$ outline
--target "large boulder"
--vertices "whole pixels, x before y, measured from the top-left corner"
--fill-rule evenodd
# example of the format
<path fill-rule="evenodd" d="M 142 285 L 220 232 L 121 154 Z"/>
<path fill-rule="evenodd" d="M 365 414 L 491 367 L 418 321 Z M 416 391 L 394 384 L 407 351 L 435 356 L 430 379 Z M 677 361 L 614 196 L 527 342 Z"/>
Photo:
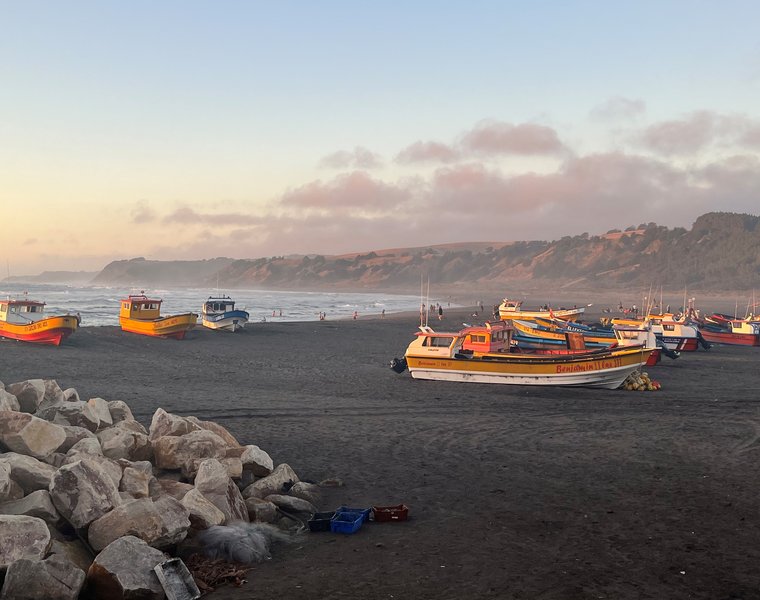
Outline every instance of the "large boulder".
<path fill-rule="evenodd" d="M 242 491 L 245 498 L 252 496 L 263 498 L 273 494 L 279 494 L 288 489 L 295 483 L 299 481 L 298 477 L 289 465 L 282 463 L 275 468 L 270 475 L 256 481 Z"/>
<path fill-rule="evenodd" d="M 199 426 L 189 421 L 187 418 L 169 413 L 162 408 L 158 408 L 153 415 L 149 429 L 149 438 L 151 442 L 156 440 L 164 436 L 182 436 L 193 431 L 197 431 L 201 429 Z"/>
<path fill-rule="evenodd" d="M 120 423 L 114 426 L 103 429 L 97 435 L 103 450 L 103 454 L 107 457 L 115 460 L 122 459 L 126 459 L 132 461 L 143 461 L 152 459 L 153 455 L 153 449 L 146 434 L 133 430 L 128 426 L 124 426 Z"/>
<path fill-rule="evenodd" d="M 81 400 L 79 395 L 76 389 L 72 388 L 67 388 L 63 393 L 65 402 L 80 402 Z"/>
<path fill-rule="evenodd" d="M 20 405 L 15 395 L 12 394 L 4 390 L 0 389 L 0 411 L 13 411 L 20 412 Z"/>
<path fill-rule="evenodd" d="M 11 515 L 0 515 L 0 570 L 5 570 L 11 563 L 21 559 L 43 559 L 50 545 L 51 536 L 45 521 L 35 517 Z"/>
<path fill-rule="evenodd" d="M 124 421 L 135 421 L 134 417 L 128 405 L 124 402 L 120 400 L 115 400 L 113 401 L 108 401 L 109 412 L 110 412 L 112 419 L 112 423 L 115 424 Z"/>
<path fill-rule="evenodd" d="M 313 504 L 317 504 L 320 496 L 320 487 L 316 484 L 315 484 L 300 481 L 293 484 L 293 485 L 288 491 L 288 495 L 303 499 Z"/>
<path fill-rule="evenodd" d="M 243 471 L 249 471 L 254 475 L 258 477 L 264 477 L 272 473 L 274 467 L 272 459 L 267 452 L 255 445 L 246 445 L 240 456 L 243 466 Z"/>
<path fill-rule="evenodd" d="M 95 434 L 91 431 L 85 428 L 76 426 L 66 425 L 61 425 L 66 435 L 66 438 L 62 444 L 57 448 L 57 452 L 65 453 L 79 441 L 85 438 L 95 438 Z"/>
<path fill-rule="evenodd" d="M 185 537 L 190 524 L 186 508 L 178 501 L 170 497 L 164 497 L 155 502 L 149 498 L 136 499 L 125 502 L 91 523 L 88 532 L 89 543 L 95 551 L 100 551 L 118 538 L 130 535 L 138 537 L 153 547 L 164 548 L 177 543 Z"/>
<path fill-rule="evenodd" d="M 306 500 L 292 496 L 287 495 L 273 494 L 265 498 L 265 500 L 274 504 L 279 508 L 284 511 L 292 513 L 302 513 L 313 514 L 317 512 L 317 508 L 312 504 Z"/>
<path fill-rule="evenodd" d="M 10 476 L 23 488 L 25 495 L 37 490 L 47 490 L 49 486 L 52 476 L 56 469 L 52 466 L 32 457 L 13 452 L 0 454 L 0 465 L 6 465 L 10 470 Z"/>
<path fill-rule="evenodd" d="M 51 555 L 58 555 L 65 558 L 86 573 L 93 561 L 94 556 L 91 552 L 80 539 L 57 539 L 53 537 L 48 553 Z"/>
<path fill-rule="evenodd" d="M 123 473 L 122 468 L 118 463 L 102 455 L 86 450 L 93 449 L 89 447 L 81 451 L 76 451 L 70 450 L 64 459 L 61 466 L 72 464 L 80 460 L 85 459 L 99 466 L 111 479 L 116 487 L 119 487 Z"/>
<path fill-rule="evenodd" d="M 150 496 L 150 485 L 155 479 L 152 470 L 152 464 L 147 461 L 131 462 L 124 460 L 120 460 L 119 463 L 123 470 L 119 490 L 126 493 L 135 498 L 144 498 Z"/>
<path fill-rule="evenodd" d="M 88 400 L 87 404 L 98 419 L 100 428 L 109 427 L 114 424 L 112 415 L 111 415 L 108 402 L 102 398 L 96 397 Z"/>
<path fill-rule="evenodd" d="M 61 516 L 53 504 L 48 490 L 37 490 L 19 499 L 0 504 L 0 514 L 9 515 L 22 515 L 40 518 L 53 527 L 55 527 L 62 521 Z"/>
<path fill-rule="evenodd" d="M 222 525 L 225 521 L 225 514 L 212 503 L 197 489 L 194 488 L 185 494 L 181 501 L 182 505 L 188 510 L 191 526 L 195 529 L 202 530 L 215 525 Z"/>
<path fill-rule="evenodd" d="M 194 416 L 188 416 L 187 420 L 196 425 L 202 429 L 213 432 L 220 437 L 225 440 L 225 441 L 229 447 L 237 447 L 241 445 L 237 440 L 227 429 L 215 422 L 211 421 L 202 421 Z"/>
<path fill-rule="evenodd" d="M 22 412 L 0 411 L 0 442 L 12 451 L 38 458 L 44 458 L 56 450 L 65 440 L 65 433 L 61 427 L 29 414 Z"/>
<path fill-rule="evenodd" d="M 164 495 L 170 496 L 180 501 L 190 490 L 194 489 L 194 485 L 182 482 L 171 479 L 159 477 L 150 482 L 150 496 L 155 499 Z"/>
<path fill-rule="evenodd" d="M 212 432 L 204 430 L 197 430 L 181 436 L 163 436 L 153 442 L 155 465 L 161 469 L 181 469 L 186 476 L 193 476 L 197 460 L 208 458 L 220 459 L 226 457 L 226 444 L 224 440 Z"/>
<path fill-rule="evenodd" d="M 0 503 L 2 503 L 12 499 L 11 496 L 14 482 L 11 478 L 11 467 L 6 463 L 0 462 Z"/>
<path fill-rule="evenodd" d="M 44 396 L 37 408 L 38 410 L 57 404 L 59 404 L 65 401 L 64 393 L 56 381 L 51 379 L 43 380 L 45 388 Z"/>
<path fill-rule="evenodd" d="M 255 522 L 270 523 L 274 523 L 278 517 L 277 507 L 274 503 L 252 496 L 245 500 L 246 505 L 250 521 Z"/>
<path fill-rule="evenodd" d="M 248 511 L 241 493 L 239 489 L 228 475 L 225 467 L 217 459 L 208 459 L 200 463 L 195 480 L 195 487 L 200 492 L 225 515 L 225 523 L 236 521 L 248 521 Z"/>
<path fill-rule="evenodd" d="M 52 478 L 49 491 L 54 505 L 61 514 L 76 528 L 83 528 L 110 511 L 121 502 L 117 487 L 109 475 L 98 465 L 87 459 L 81 459 L 71 464 L 65 465 L 58 469 Z"/>
<path fill-rule="evenodd" d="M 100 421 L 94 410 L 88 403 L 79 400 L 77 401 L 67 401 L 60 404 L 56 404 L 37 411 L 36 416 L 59 425 L 69 425 L 82 427 L 93 432 L 97 431 L 100 425 Z"/>
<path fill-rule="evenodd" d="M 16 397 L 19 403 L 21 411 L 27 413 L 34 413 L 44 398 L 46 389 L 43 379 L 32 379 L 7 385 L 5 390 Z"/>
<path fill-rule="evenodd" d="M 2 591 L 1 600 L 77 600 L 85 580 L 85 573 L 71 562 L 60 555 L 53 555 L 44 560 L 36 559 L 24 559 L 18 560 L 11 564 L 8 569 Z"/>
<path fill-rule="evenodd" d="M 167 557 L 163 552 L 151 547 L 142 540 L 134 536 L 125 536 L 114 541 L 98 554 L 87 573 L 87 588 L 94 597 L 112 600 L 162 600 L 166 597 L 164 590 L 154 570 L 157 565 L 165 561 Z"/>

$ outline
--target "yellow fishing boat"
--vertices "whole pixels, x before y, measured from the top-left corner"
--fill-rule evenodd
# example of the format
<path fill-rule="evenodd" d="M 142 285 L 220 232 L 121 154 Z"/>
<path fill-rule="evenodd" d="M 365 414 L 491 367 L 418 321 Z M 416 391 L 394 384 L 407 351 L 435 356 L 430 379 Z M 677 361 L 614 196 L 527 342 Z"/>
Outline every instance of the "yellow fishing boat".
<path fill-rule="evenodd" d="M 152 299 L 140 293 L 140 295 L 129 295 L 127 299 L 122 299 L 119 320 L 122 330 L 143 335 L 168 338 L 183 339 L 188 331 L 194 328 L 197 322 L 198 315 L 192 312 L 162 317 L 160 313 L 161 299 Z"/>
<path fill-rule="evenodd" d="M 511 320 L 515 319 L 530 320 L 541 318 L 546 318 L 568 320 L 576 320 L 584 314 L 585 307 L 562 308 L 552 309 L 547 304 L 536 310 L 526 310 L 522 308 L 523 301 L 510 300 L 505 298 L 498 308 L 499 318 L 503 320 Z"/>
<path fill-rule="evenodd" d="M 7 299 L 0 301 L 0 337 L 35 343 L 49 344 L 57 346 L 66 338 L 77 330 L 80 321 L 78 316 L 72 315 L 45 316 L 44 311 L 45 303 L 28 299 L 18 300 Z"/>
<path fill-rule="evenodd" d="M 617 389 L 628 376 L 646 363 L 653 349 L 642 345 L 586 350 L 531 354 L 511 347 L 512 328 L 504 323 L 487 323 L 483 326 L 468 327 L 458 332 L 436 332 L 424 325 L 407 348 L 403 359 L 394 359 L 390 365 L 398 373 L 408 368 L 413 378 L 435 380 L 526 385 L 579 386 Z"/>

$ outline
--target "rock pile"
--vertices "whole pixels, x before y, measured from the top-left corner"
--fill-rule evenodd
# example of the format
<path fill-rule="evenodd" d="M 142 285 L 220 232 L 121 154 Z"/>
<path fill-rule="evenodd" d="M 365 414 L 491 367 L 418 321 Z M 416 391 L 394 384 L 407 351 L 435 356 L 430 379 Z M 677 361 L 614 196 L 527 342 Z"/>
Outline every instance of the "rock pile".
<path fill-rule="evenodd" d="M 153 568 L 189 550 L 207 528 L 243 522 L 271 523 L 281 528 L 289 528 L 301 518 L 316 511 L 318 485 L 301 482 L 289 464 L 274 465 L 272 458 L 258 446 L 242 444 L 220 424 L 156 410 L 147 431 L 135 418 L 125 402 L 93 398 L 83 402 L 75 389 L 62 390 L 55 380 L 32 379 L 0 387 L 0 600 L 29 598 L 72 599 L 80 597 L 118 599 L 139 597 L 161 599 L 166 594 Z"/>

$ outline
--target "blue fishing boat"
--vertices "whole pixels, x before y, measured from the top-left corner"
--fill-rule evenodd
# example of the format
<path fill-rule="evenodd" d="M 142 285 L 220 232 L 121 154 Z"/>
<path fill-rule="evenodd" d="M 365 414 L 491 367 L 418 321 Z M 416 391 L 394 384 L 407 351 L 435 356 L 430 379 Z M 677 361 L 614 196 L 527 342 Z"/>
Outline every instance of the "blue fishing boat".
<path fill-rule="evenodd" d="M 244 328 L 249 319 L 249 313 L 243 310 L 235 309 L 235 302 L 228 296 L 219 296 L 215 297 L 209 297 L 202 307 L 202 325 L 211 329 L 228 331 L 233 332 Z"/>

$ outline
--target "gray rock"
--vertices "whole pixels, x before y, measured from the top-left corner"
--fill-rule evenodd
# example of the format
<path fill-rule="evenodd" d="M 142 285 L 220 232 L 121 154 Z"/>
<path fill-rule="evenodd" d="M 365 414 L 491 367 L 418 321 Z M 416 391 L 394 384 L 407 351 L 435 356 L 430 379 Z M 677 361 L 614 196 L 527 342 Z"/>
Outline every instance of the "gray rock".
<path fill-rule="evenodd" d="M 66 437 L 63 429 L 59 426 L 23 412 L 0 411 L 0 442 L 12 451 L 42 459 L 53 452 L 59 447 Z"/>
<path fill-rule="evenodd" d="M 64 397 L 64 401 L 69 402 L 81 402 L 80 396 L 75 388 L 69 388 L 63 391 Z"/>
<path fill-rule="evenodd" d="M 157 548 L 164 549 L 175 545 L 184 540 L 187 535 L 190 526 L 189 513 L 188 509 L 179 501 L 169 496 L 158 499 L 154 501 L 155 506 L 162 520 L 162 532 L 160 537 L 151 545 Z"/>
<path fill-rule="evenodd" d="M 20 412 L 20 405 L 15 395 L 12 394 L 0 388 L 0 411 L 13 411 Z"/>
<path fill-rule="evenodd" d="M 186 508 L 189 514 L 189 519 L 192 527 L 199 530 L 206 529 L 211 526 L 224 524 L 225 518 L 225 514 L 213 504 L 197 489 L 194 488 L 185 494 L 181 501 L 182 505 Z"/>
<path fill-rule="evenodd" d="M 153 459 L 153 449 L 146 434 L 130 430 L 129 426 L 124 426 L 120 423 L 116 425 L 102 430 L 97 435 L 103 450 L 103 454 L 108 457 L 115 460 L 120 459 L 126 459 L 132 461 L 140 461 Z"/>
<path fill-rule="evenodd" d="M 76 426 L 66 425 L 61 425 L 66 435 L 66 439 L 57 450 L 58 452 L 65 453 L 80 440 L 87 438 L 95 438 L 95 434 L 91 431 L 85 428 Z"/>
<path fill-rule="evenodd" d="M 11 499 L 12 490 L 11 467 L 6 463 L 0 461 L 0 503 L 3 503 Z"/>
<path fill-rule="evenodd" d="M 124 421 L 135 421 L 134 417 L 128 405 L 124 402 L 120 400 L 113 401 L 108 401 L 108 405 L 111 415 L 113 424 L 115 424 Z"/>
<path fill-rule="evenodd" d="M 80 460 L 85 459 L 97 465 L 110 477 L 117 489 L 120 485 L 122 476 L 123 475 L 121 466 L 116 462 L 104 456 L 96 454 L 89 454 L 85 452 L 73 452 L 71 450 L 64 460 L 62 466 L 72 464 Z"/>
<path fill-rule="evenodd" d="M 22 515 L 40 518 L 53 527 L 58 526 L 62 520 L 61 516 L 53 504 L 48 490 L 37 490 L 19 499 L 0 504 L 0 514 L 9 515 Z"/>
<path fill-rule="evenodd" d="M 135 498 L 144 498 L 150 496 L 150 488 L 151 484 L 155 479 L 152 472 L 152 464 L 146 461 L 132 463 L 125 465 L 121 465 L 122 461 L 118 461 L 123 468 L 122 476 L 119 489 L 124 492 Z"/>
<path fill-rule="evenodd" d="M 188 416 L 187 419 L 192 423 L 205 430 L 213 432 L 224 440 L 229 447 L 238 447 L 242 445 L 237 440 L 227 429 L 215 422 L 211 421 L 202 421 L 193 416 Z"/>
<path fill-rule="evenodd" d="M 233 480 L 229 478 L 225 467 L 217 459 L 207 459 L 200 464 L 195 480 L 195 488 L 200 492 L 225 515 L 225 523 L 236 521 L 248 521 L 248 511 L 240 491 Z"/>
<path fill-rule="evenodd" d="M 20 406 L 21 411 L 27 413 L 34 413 L 44 398 L 45 396 L 45 382 L 41 379 L 32 379 L 7 385 L 5 391 L 16 396 Z"/>
<path fill-rule="evenodd" d="M 142 540 L 134 536 L 127 536 L 115 540 L 99 553 L 87 572 L 87 588 L 94 597 L 112 600 L 164 600 L 165 594 L 153 568 L 168 558 L 164 553 L 151 547 Z"/>
<path fill-rule="evenodd" d="M 313 504 L 317 504 L 320 497 L 320 488 L 318 485 L 300 481 L 293 484 L 293 485 L 288 492 L 288 495 L 303 499 Z"/>
<path fill-rule="evenodd" d="M 307 513 L 312 514 L 317 512 L 317 508 L 312 504 L 306 500 L 292 496 L 274 494 L 266 497 L 265 500 L 274 504 L 279 508 L 287 512 L 294 513 Z"/>
<path fill-rule="evenodd" d="M 271 474 L 273 470 L 273 462 L 270 456 L 256 445 L 248 445 L 244 447 L 244 451 L 241 456 L 241 460 L 243 464 L 243 469 L 251 472 L 258 477 L 264 477 Z"/>
<path fill-rule="evenodd" d="M 298 477 L 289 465 L 282 463 L 275 468 L 271 474 L 256 481 L 242 491 L 245 498 L 252 496 L 263 498 L 273 494 L 281 494 L 283 491 L 283 486 L 288 487 L 299 481 Z"/>
<path fill-rule="evenodd" d="M 9 515 L 0 515 L 0 570 L 6 569 L 9 565 L 17 560 L 26 559 L 43 559 L 50 545 L 51 536 L 45 521 L 36 517 Z"/>
<path fill-rule="evenodd" d="M 61 403 L 65 401 L 65 397 L 63 391 L 55 380 L 48 379 L 44 380 L 45 390 L 44 396 L 40 404 L 38 405 L 37 410 L 40 410 L 41 408 Z"/>
<path fill-rule="evenodd" d="M 66 558 L 58 555 L 54 555 L 44 560 L 21 559 L 11 564 L 8 569 L 0 600 L 77 600 L 85 580 L 85 573 Z"/>
<path fill-rule="evenodd" d="M 84 454 L 100 456 L 105 456 L 99 440 L 97 437 L 86 437 L 75 443 L 66 453 L 69 456 L 77 454 Z"/>
<path fill-rule="evenodd" d="M 270 523 L 274 523 L 278 518 L 277 506 L 271 502 L 252 496 L 245 500 L 246 505 L 250 521 L 255 522 Z"/>
<path fill-rule="evenodd" d="M 112 415 L 111 415 L 108 402 L 102 398 L 96 397 L 88 400 L 87 403 L 90 407 L 95 415 L 98 419 L 100 424 L 100 428 L 110 427 L 114 424 Z"/>
<path fill-rule="evenodd" d="M 199 430 L 180 436 L 164 436 L 153 441 L 155 464 L 159 469 L 181 469 L 186 476 L 192 476 L 198 460 L 208 458 L 222 459 L 226 454 L 226 444 L 223 439 L 210 431 Z"/>
<path fill-rule="evenodd" d="M 149 439 L 152 442 L 164 436 L 182 436 L 193 431 L 197 431 L 201 429 L 199 426 L 189 421 L 187 418 L 169 413 L 162 408 L 158 408 L 153 415 L 149 429 Z"/>
<path fill-rule="evenodd" d="M 36 416 L 59 425 L 64 425 L 79 426 L 94 432 L 98 430 L 100 423 L 98 418 L 91 406 L 81 400 L 73 401 L 70 400 L 63 403 L 54 405 L 37 411 Z"/>
<path fill-rule="evenodd" d="M 76 528 L 81 528 L 85 527 L 111 510 L 121 502 L 118 492 L 118 488 L 105 470 L 95 463 L 87 459 L 83 459 L 63 466 L 54 473 L 50 486 L 50 493 L 53 503 L 61 515 L 65 518 Z"/>
<path fill-rule="evenodd" d="M 86 573 L 93 561 L 94 556 L 81 540 L 55 539 L 55 536 L 50 543 L 49 555 L 57 555 L 65 558 Z"/>
<path fill-rule="evenodd" d="M 17 453 L 9 452 L 10 453 L 0 454 L 0 464 L 6 464 L 10 469 L 11 477 L 20 485 L 27 495 L 35 490 L 48 489 L 52 476 L 56 468 L 32 457 Z"/>

